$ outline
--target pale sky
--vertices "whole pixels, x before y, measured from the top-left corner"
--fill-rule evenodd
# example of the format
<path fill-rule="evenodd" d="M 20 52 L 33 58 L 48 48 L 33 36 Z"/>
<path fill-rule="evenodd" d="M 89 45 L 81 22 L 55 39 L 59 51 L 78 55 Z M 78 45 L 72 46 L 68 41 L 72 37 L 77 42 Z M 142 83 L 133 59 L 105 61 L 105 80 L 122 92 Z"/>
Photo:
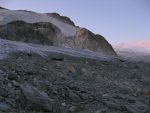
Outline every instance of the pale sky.
<path fill-rule="evenodd" d="M 75 23 L 78 26 L 87 28 L 93 32 L 97 34 L 103 35 L 109 42 L 114 44 L 124 42 L 136 40 L 144 40 L 149 39 L 150 41 L 150 0 L 0 0 L 0 6 L 3 7 L 10 9 L 16 10 L 21 9 L 25 10 L 29 10 L 42 13 L 52 12 L 56 12 L 62 15 L 64 15 L 70 17 Z"/>

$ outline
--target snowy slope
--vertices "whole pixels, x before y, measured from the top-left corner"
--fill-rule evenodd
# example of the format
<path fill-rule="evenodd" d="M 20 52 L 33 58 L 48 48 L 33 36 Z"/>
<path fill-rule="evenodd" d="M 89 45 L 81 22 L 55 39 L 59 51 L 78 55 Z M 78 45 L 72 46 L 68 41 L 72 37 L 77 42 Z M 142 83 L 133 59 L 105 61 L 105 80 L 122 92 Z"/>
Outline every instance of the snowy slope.
<path fill-rule="evenodd" d="M 60 29 L 64 35 L 69 37 L 70 36 L 74 36 L 76 33 L 76 28 L 74 26 L 67 24 L 55 19 L 54 18 L 49 16 L 46 14 L 41 14 L 27 11 L 19 10 L 21 11 L 5 10 L 0 10 L 0 25 L 3 25 L 13 21 L 20 20 L 24 21 L 28 23 L 44 22 L 48 22 L 52 23 Z"/>
<path fill-rule="evenodd" d="M 57 54 L 63 54 L 71 56 L 79 57 L 83 57 L 88 58 L 100 60 L 109 60 L 113 58 L 111 57 L 105 56 L 105 55 L 87 50 L 79 50 L 67 48 L 62 48 L 51 46 L 46 46 L 34 44 L 28 43 L 24 43 L 15 41 L 11 41 L 2 39 L 0 39 L 0 59 L 2 59 L 8 57 L 11 53 L 16 52 L 21 52 L 34 53 L 38 54 L 43 57 L 45 57 L 49 56 L 49 55 L 54 53 Z"/>

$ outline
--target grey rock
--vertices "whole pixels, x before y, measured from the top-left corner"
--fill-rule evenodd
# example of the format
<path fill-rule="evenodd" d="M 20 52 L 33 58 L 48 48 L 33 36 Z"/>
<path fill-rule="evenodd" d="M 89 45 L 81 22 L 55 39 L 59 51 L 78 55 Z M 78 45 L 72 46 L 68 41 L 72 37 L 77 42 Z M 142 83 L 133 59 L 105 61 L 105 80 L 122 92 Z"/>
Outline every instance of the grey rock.
<path fill-rule="evenodd" d="M 79 102 L 81 100 L 79 96 L 70 90 L 69 93 L 69 97 L 72 101 Z"/>
<path fill-rule="evenodd" d="M 1 88 L 0 86 L 0 96 L 5 97 L 6 97 L 10 94 L 9 93 L 5 88 Z"/>
<path fill-rule="evenodd" d="M 10 108 L 10 106 L 8 104 L 0 102 L 0 112 L 5 112 L 9 110 Z"/>
<path fill-rule="evenodd" d="M 106 109 L 107 111 L 106 107 L 105 109 L 96 110 L 94 113 L 106 113 Z"/>
<path fill-rule="evenodd" d="M 142 103 L 138 101 L 133 97 L 120 95 L 111 96 L 107 94 L 105 94 L 102 99 L 104 104 L 109 107 L 114 109 L 124 111 L 128 111 L 130 113 L 147 113 L 148 111 L 148 109 L 149 107 L 143 103 Z"/>
<path fill-rule="evenodd" d="M 53 105 L 56 103 L 51 99 L 50 99 L 48 95 L 44 92 L 41 91 L 34 87 L 27 84 L 22 84 L 20 88 L 21 88 L 22 92 L 25 97 L 25 102 L 26 100 L 27 106 L 28 106 L 33 110 L 39 111 L 41 110 L 49 112 L 53 112 Z"/>
<path fill-rule="evenodd" d="M 69 112 L 72 112 L 70 113 L 77 111 L 77 107 L 76 106 L 72 106 L 69 108 Z"/>
<path fill-rule="evenodd" d="M 16 108 L 17 106 L 17 102 L 14 100 L 16 99 L 8 98 L 4 100 L 6 101 L 5 102 L 11 106 L 11 107 Z"/>
<path fill-rule="evenodd" d="M 0 77 L 6 76 L 6 72 L 5 74 L 1 69 L 0 71 Z"/>
<path fill-rule="evenodd" d="M 137 101 L 135 104 L 127 105 L 126 106 L 127 111 L 130 113 L 148 113 L 149 107 L 146 105 L 142 103 Z"/>
<path fill-rule="evenodd" d="M 19 83 L 14 80 L 13 79 L 12 83 L 15 87 L 19 87 L 21 85 Z"/>
<path fill-rule="evenodd" d="M 109 106 L 107 107 L 119 110 L 125 110 L 124 103 L 121 103 L 119 100 L 115 99 L 112 97 L 108 95 L 103 95 L 102 102 L 103 100 L 104 105 Z"/>
<path fill-rule="evenodd" d="M 60 104 L 63 106 L 67 106 L 68 105 L 64 102 Z"/>
<path fill-rule="evenodd" d="M 14 80 L 18 79 L 18 75 L 14 72 L 10 71 L 9 73 L 8 71 L 8 79 L 10 80 Z"/>
<path fill-rule="evenodd" d="M 4 100 L 4 97 L 0 96 L 0 101 Z"/>

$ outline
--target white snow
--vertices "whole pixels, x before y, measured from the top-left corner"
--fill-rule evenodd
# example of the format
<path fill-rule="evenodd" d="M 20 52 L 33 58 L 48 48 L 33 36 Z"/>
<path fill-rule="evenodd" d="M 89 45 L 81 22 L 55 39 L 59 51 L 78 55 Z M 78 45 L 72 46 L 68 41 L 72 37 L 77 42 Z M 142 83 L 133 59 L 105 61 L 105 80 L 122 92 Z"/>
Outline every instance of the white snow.
<path fill-rule="evenodd" d="M 68 48 L 63 48 L 51 46 L 46 46 L 34 44 L 28 43 L 19 42 L 15 41 L 11 41 L 2 39 L 0 39 L 0 59 L 3 59 L 11 55 L 10 53 L 17 52 L 21 52 L 34 53 L 38 54 L 43 57 L 48 57 L 50 54 L 55 53 L 68 55 L 78 57 L 82 57 L 94 59 L 101 60 L 109 60 L 113 58 L 111 57 L 109 57 L 99 53 L 93 52 L 88 50 L 88 51 L 81 50 Z"/>
<path fill-rule="evenodd" d="M 65 36 L 71 37 L 69 36 L 74 36 L 76 32 L 76 28 L 73 26 L 66 23 L 60 22 L 62 21 L 57 20 L 52 17 L 45 15 L 47 14 L 42 14 L 26 11 L 15 11 L 7 10 L 4 10 L 0 11 L 0 25 L 3 25 L 13 21 L 20 20 L 24 21 L 28 23 L 44 22 L 49 22 L 53 24 L 59 28 Z"/>

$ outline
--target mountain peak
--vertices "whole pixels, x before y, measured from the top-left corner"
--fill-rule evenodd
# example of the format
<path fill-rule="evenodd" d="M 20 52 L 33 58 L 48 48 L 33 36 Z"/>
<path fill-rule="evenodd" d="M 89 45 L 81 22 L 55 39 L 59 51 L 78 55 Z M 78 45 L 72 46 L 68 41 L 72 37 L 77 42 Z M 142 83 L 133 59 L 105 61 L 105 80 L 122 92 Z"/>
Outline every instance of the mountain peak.
<path fill-rule="evenodd" d="M 96 35 L 87 29 L 85 28 L 81 28 L 77 27 L 71 19 L 65 16 L 62 16 L 57 13 L 49 13 L 43 14 L 30 11 L 22 10 L 5 10 L 1 12 L 0 13 L 0 34 L 1 38 L 9 40 L 26 42 L 27 43 L 45 44 L 50 46 L 54 46 L 68 48 L 78 49 L 85 50 L 89 50 L 95 52 L 101 53 L 110 56 L 116 56 L 115 52 L 111 46 L 102 36 L 98 35 Z"/>

